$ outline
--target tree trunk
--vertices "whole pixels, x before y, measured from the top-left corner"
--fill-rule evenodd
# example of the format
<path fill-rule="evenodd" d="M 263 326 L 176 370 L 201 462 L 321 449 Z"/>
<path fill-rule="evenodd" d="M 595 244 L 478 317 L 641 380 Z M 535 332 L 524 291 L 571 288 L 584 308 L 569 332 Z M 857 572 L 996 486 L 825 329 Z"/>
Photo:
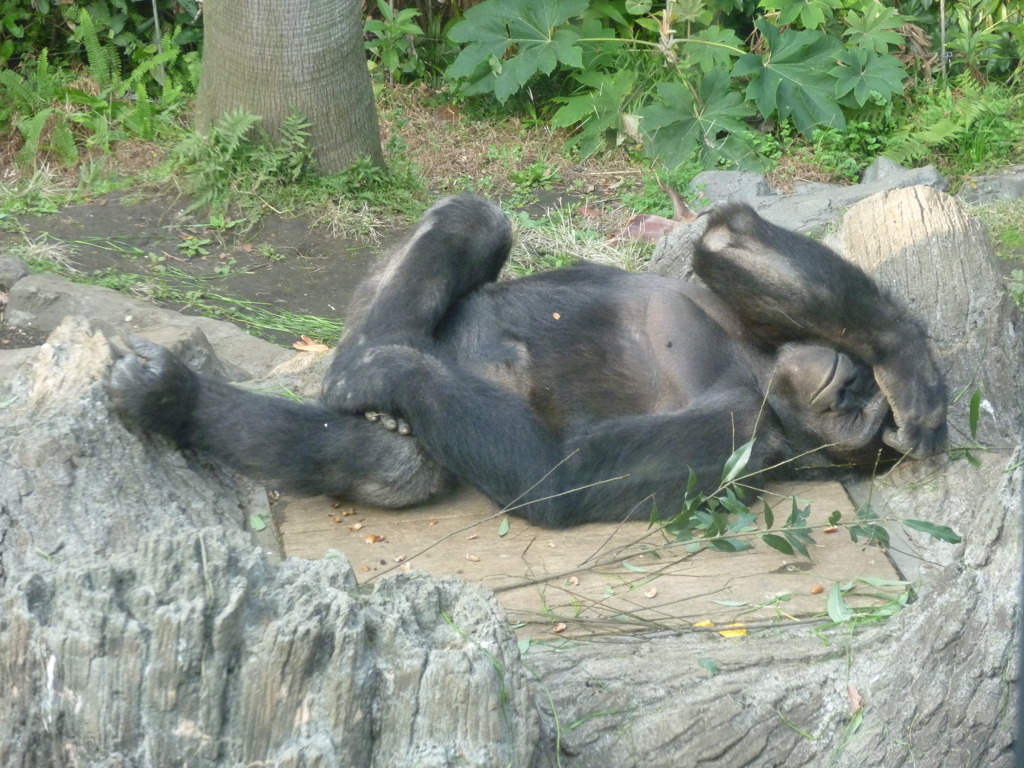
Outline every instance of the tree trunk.
<path fill-rule="evenodd" d="M 362 15 L 359 0 L 208 0 L 204 5 L 204 43 L 196 127 L 205 134 L 221 116 L 239 108 L 263 118 L 263 126 L 276 140 L 283 119 L 295 111 L 312 122 L 311 139 L 316 163 L 324 174 L 345 170 L 362 157 L 368 157 L 377 165 L 383 164 L 378 122 L 362 36 Z"/>

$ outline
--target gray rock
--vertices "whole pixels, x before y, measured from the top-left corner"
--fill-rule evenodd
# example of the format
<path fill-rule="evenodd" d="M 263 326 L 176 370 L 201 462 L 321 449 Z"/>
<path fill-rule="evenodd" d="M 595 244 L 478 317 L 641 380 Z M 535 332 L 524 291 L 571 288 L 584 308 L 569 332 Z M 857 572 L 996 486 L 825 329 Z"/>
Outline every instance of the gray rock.
<path fill-rule="evenodd" d="M 111 412 L 104 385 L 115 355 L 102 333 L 71 318 L 52 335 L 31 372 L 14 389 L 18 399 L 4 411 L 4 438 L 0 445 L 0 685 L 5 715 L 0 718 L 0 765 L 240 766 L 253 765 L 350 767 L 531 765 L 539 738 L 539 720 L 516 642 L 492 594 L 482 589 L 413 573 L 382 580 L 368 599 L 359 595 L 350 565 L 343 558 L 275 563 L 244 532 L 251 514 L 269 514 L 265 494 L 251 494 L 251 482 L 184 456 L 163 441 L 134 435 Z"/>
<path fill-rule="evenodd" d="M 1024 197 L 1024 166 L 1016 166 L 996 173 L 976 176 L 966 178 L 961 188 L 956 195 L 957 199 L 966 204 L 974 205 L 985 204 L 1002 200 L 1015 200 Z"/>
<path fill-rule="evenodd" d="M 7 292 L 19 280 L 32 273 L 25 264 L 15 257 L 4 254 L 0 254 L 0 292 Z"/>
<path fill-rule="evenodd" d="M 715 203 L 724 202 L 752 202 L 758 198 L 774 194 L 764 175 L 745 171 L 708 170 L 700 173 L 691 181 L 691 189 L 694 195 L 693 210 L 699 210 Z"/>

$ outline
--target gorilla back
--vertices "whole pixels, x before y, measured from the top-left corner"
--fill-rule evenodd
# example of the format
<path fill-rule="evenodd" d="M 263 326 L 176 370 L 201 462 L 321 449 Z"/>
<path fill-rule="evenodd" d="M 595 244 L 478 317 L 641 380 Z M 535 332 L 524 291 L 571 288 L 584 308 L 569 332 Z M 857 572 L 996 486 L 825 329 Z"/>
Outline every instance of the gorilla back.
<path fill-rule="evenodd" d="M 119 362 L 111 379 L 115 401 L 126 419 L 242 470 L 302 492 L 324 493 L 384 506 L 414 505 L 457 481 L 472 484 L 497 504 L 540 525 L 556 526 L 648 515 L 652 504 L 669 514 L 683 502 L 691 470 L 705 493 L 716 489 L 724 463 L 738 446 L 753 441 L 747 472 L 791 477 L 824 465 L 876 465 L 881 451 L 927 457 L 945 446 L 946 391 L 920 325 L 858 269 L 818 243 L 771 225 L 746 206 L 729 205 L 713 212 L 695 255 L 695 268 L 707 287 L 590 264 L 495 283 L 512 243 L 508 222 L 498 208 L 466 194 L 436 203 L 392 262 L 363 291 L 364 305 L 350 321 L 325 380 L 322 405 L 297 404 L 237 389 L 197 375 L 156 345 L 134 340 L 134 353 Z M 367 412 L 385 411 L 413 428 L 411 437 L 365 420 Z"/>

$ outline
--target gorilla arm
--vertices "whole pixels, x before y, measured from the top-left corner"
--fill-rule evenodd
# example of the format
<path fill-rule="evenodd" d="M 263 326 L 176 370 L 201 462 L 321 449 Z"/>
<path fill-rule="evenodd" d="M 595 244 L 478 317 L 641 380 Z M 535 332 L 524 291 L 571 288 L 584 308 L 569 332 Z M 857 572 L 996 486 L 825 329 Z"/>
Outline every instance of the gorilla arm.
<path fill-rule="evenodd" d="M 891 409 L 897 428 L 883 431 L 883 440 L 896 450 L 920 458 L 940 452 L 945 447 L 947 396 L 944 379 L 930 352 L 924 328 L 901 306 L 882 291 L 864 272 L 819 243 L 766 222 L 748 206 L 736 204 L 712 212 L 707 231 L 695 249 L 694 269 L 709 288 L 726 301 L 751 333 L 763 343 L 775 347 L 788 342 L 818 342 L 852 354 L 872 368 L 878 384 Z"/>
<path fill-rule="evenodd" d="M 369 422 L 364 416 L 339 414 L 314 405 L 248 391 L 195 373 L 163 347 L 133 337 L 129 342 L 134 353 L 117 360 L 110 381 L 110 394 L 115 407 L 125 420 L 141 429 L 165 435 L 182 448 L 196 449 L 247 475 L 280 483 L 287 489 L 310 494 L 324 494 L 385 507 L 402 507 L 420 502 L 449 485 L 451 476 L 427 458 L 416 441 Z"/>

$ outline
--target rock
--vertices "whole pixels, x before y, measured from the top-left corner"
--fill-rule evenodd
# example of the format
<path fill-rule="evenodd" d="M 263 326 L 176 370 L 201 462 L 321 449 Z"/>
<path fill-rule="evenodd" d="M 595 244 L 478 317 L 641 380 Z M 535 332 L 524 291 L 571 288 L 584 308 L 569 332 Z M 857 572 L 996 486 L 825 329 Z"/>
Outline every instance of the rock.
<path fill-rule="evenodd" d="M 987 174 L 966 178 L 956 196 L 958 200 L 969 205 L 979 205 L 1001 200 L 1017 200 L 1024 196 L 1024 166 L 1017 166 L 992 174 Z"/>
<path fill-rule="evenodd" d="M 727 202 L 753 202 L 758 198 L 775 194 L 764 175 L 745 171 L 732 171 L 710 170 L 700 172 L 692 181 L 690 186 L 694 194 L 692 210 L 700 210 L 714 203 Z"/>
<path fill-rule="evenodd" d="M 104 385 L 116 353 L 96 328 L 72 319 L 64 322 L 41 349 L 33 370 L 14 384 L 16 402 L 4 411 L 4 439 L 0 444 L 0 690 L 4 691 L 0 733 L 0 765 L 291 766 L 530 766 L 540 737 L 538 716 L 516 642 L 490 592 L 415 572 L 381 580 L 368 599 L 358 594 L 351 568 L 343 558 L 277 563 L 254 545 L 244 527 L 251 514 L 270 515 L 265 496 L 247 480 L 184 456 L 161 440 L 134 435 L 112 414 Z"/>

